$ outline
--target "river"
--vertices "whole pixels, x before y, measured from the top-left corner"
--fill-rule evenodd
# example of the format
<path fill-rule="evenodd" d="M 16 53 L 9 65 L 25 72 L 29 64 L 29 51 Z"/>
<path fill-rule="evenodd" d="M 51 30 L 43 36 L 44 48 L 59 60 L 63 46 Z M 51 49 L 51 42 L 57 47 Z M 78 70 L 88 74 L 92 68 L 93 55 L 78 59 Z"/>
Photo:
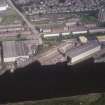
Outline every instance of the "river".
<path fill-rule="evenodd" d="M 92 59 L 91 59 L 79 64 L 72 67 L 66 65 L 66 63 L 59 63 L 55 65 L 45 66 L 41 66 L 40 63 L 36 62 L 35 62 L 32 64 L 23 69 L 19 69 L 13 74 L 7 72 L 0 77 L 0 101 L 1 103 L 8 102 L 24 101 L 29 100 L 35 100 L 42 99 L 59 97 L 70 96 L 74 95 L 92 93 L 97 92 L 101 92 L 105 91 L 105 64 L 103 63 L 94 64 Z"/>

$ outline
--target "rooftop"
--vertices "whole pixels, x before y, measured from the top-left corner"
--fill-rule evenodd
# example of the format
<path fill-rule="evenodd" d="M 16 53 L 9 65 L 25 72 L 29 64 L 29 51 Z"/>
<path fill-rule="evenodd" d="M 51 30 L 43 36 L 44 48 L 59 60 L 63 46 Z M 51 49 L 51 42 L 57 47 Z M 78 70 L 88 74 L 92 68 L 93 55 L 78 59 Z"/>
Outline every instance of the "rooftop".
<path fill-rule="evenodd" d="M 91 41 L 93 42 L 89 42 L 80 46 L 76 48 L 72 48 L 72 49 L 66 52 L 66 55 L 70 55 L 68 56 L 73 57 L 78 56 L 78 55 L 90 50 L 98 46 L 100 46 L 97 41 Z"/>
<path fill-rule="evenodd" d="M 25 41 L 5 41 L 2 43 L 3 47 L 3 53 L 5 58 L 12 57 L 25 56 L 28 54 L 28 49 L 24 42 Z"/>

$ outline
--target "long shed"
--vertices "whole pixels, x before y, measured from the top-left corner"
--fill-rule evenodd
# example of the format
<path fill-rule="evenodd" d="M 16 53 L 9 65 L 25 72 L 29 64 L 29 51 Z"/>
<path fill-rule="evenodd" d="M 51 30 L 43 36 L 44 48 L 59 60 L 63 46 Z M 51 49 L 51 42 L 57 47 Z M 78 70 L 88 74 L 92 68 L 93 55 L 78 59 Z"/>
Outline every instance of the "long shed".
<path fill-rule="evenodd" d="M 66 52 L 66 57 L 69 58 L 71 66 L 73 64 L 75 64 L 84 60 L 88 58 L 92 57 L 92 55 L 101 50 L 101 45 L 96 41 L 93 41 L 89 42 L 80 46 L 76 48 L 72 48 L 72 49 Z"/>

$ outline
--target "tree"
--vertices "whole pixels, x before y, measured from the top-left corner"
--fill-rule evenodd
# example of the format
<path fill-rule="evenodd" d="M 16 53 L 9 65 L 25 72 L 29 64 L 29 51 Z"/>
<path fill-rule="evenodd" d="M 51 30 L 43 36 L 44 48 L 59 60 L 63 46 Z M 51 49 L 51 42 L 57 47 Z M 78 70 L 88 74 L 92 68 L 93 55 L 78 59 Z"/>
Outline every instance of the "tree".
<path fill-rule="evenodd" d="M 91 34 L 90 33 L 88 28 L 87 31 L 87 35 Z"/>
<path fill-rule="evenodd" d="M 71 31 L 70 36 L 73 37 L 73 32 L 72 33 Z"/>
<path fill-rule="evenodd" d="M 62 33 L 59 33 L 59 41 L 62 41 Z"/>
<path fill-rule="evenodd" d="M 17 37 L 18 40 L 20 40 L 21 36 L 21 34 L 18 34 Z"/>

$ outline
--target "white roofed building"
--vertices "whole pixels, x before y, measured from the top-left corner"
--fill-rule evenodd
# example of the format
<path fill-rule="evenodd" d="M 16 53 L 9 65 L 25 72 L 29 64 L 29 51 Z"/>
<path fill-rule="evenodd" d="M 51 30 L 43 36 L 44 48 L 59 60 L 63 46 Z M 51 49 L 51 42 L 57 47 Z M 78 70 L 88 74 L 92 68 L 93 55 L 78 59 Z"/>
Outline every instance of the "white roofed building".
<path fill-rule="evenodd" d="M 9 7 L 7 3 L 6 5 L 0 5 L 0 11 L 6 11 L 8 8 Z"/>
<path fill-rule="evenodd" d="M 66 52 L 67 59 L 68 58 L 70 59 L 70 63 L 69 61 L 70 65 L 75 64 L 84 60 L 93 56 L 93 54 L 94 54 L 99 51 L 101 50 L 101 45 L 99 45 L 97 41 L 91 41 L 93 42 L 89 42 L 80 46 L 76 48 L 71 49 L 71 50 Z"/>

